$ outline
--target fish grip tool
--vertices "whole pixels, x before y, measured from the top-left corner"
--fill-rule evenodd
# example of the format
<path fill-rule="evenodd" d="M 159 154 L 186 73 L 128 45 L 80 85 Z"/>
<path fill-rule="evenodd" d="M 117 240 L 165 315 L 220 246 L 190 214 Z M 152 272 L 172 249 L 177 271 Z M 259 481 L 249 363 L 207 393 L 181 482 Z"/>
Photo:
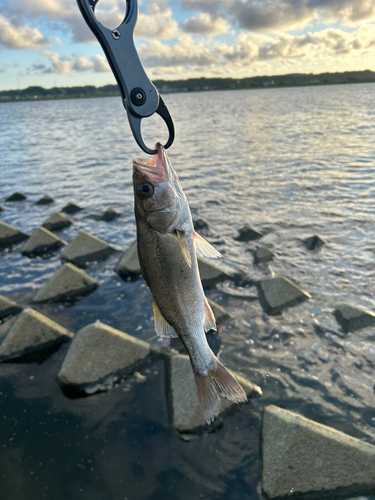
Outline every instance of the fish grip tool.
<path fill-rule="evenodd" d="M 141 149 L 147 154 L 154 155 L 157 151 L 147 147 L 142 137 L 141 126 L 141 119 L 152 116 L 155 112 L 163 119 L 168 128 L 169 138 L 164 146 L 165 150 L 173 144 L 175 134 L 173 121 L 163 100 L 156 88 L 147 76 L 138 55 L 135 47 L 133 34 L 138 15 L 138 0 L 126 0 L 126 11 L 124 19 L 118 27 L 112 30 L 104 26 L 95 16 L 95 8 L 99 0 L 77 0 L 78 6 L 87 24 L 101 45 L 118 85 L 134 138 Z"/>

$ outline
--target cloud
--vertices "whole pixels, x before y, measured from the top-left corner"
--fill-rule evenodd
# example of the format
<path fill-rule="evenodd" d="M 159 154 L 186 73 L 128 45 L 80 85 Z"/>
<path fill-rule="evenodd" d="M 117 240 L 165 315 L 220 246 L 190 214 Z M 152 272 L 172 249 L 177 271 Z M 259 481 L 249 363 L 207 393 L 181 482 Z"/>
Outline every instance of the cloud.
<path fill-rule="evenodd" d="M 32 49 L 39 48 L 50 45 L 51 41 L 49 38 L 44 37 L 40 31 L 35 28 L 33 29 L 28 26 L 6 18 L 0 14 L 0 44 L 11 49 Z"/>
<path fill-rule="evenodd" d="M 96 55 L 89 59 L 85 57 L 71 56 L 67 57 L 61 56 L 57 53 L 50 51 L 43 51 L 42 55 L 48 59 L 50 65 L 42 64 L 39 63 L 31 65 L 28 71 L 28 75 L 54 74 L 52 73 L 70 75 L 74 73 L 91 72 L 106 72 L 111 70 L 104 56 L 100 55 Z"/>
<path fill-rule="evenodd" d="M 227 33 L 230 27 L 226 20 L 219 16 L 212 16 L 207 13 L 200 13 L 198 17 L 193 17 L 184 21 L 183 26 L 183 31 L 188 33 L 210 35 L 214 36 Z"/>
<path fill-rule="evenodd" d="M 138 17 L 137 24 L 135 30 L 135 38 L 146 38 L 169 39 L 176 37 L 178 33 L 178 24 L 173 17 L 172 9 L 168 8 L 164 1 L 159 1 L 148 5 L 146 14 L 140 13 Z"/>
<path fill-rule="evenodd" d="M 255 0 L 180 0 L 181 5 L 187 10 L 197 10 L 201 12 L 224 16 L 233 25 L 237 25 L 241 28 L 252 31 L 262 31 L 271 32 L 277 30 L 289 30 L 303 27 L 312 21 L 318 19 L 324 22 L 333 22 L 338 21 L 346 25 L 351 25 L 375 19 L 375 0 Z"/>

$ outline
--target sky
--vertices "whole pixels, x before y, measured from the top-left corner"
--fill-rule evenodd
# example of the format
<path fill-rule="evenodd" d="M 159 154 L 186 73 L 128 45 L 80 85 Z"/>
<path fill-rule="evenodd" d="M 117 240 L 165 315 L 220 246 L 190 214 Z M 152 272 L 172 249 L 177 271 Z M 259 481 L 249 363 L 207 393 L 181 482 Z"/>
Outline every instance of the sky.
<path fill-rule="evenodd" d="M 198 77 L 220 77 L 241 78 L 249 76 L 297 73 L 313 73 L 375 69 L 375 0 L 139 0 L 139 14 L 135 33 L 136 47 L 149 78 L 171 80 Z M 87 85 L 101 86 L 116 83 L 100 46 L 83 19 L 75 0 L 0 0 L 0 90 L 23 88 L 36 85 L 45 87 Z M 100 0 L 95 10 L 97 18 L 111 30 L 119 25 L 124 17 L 126 0 Z"/>

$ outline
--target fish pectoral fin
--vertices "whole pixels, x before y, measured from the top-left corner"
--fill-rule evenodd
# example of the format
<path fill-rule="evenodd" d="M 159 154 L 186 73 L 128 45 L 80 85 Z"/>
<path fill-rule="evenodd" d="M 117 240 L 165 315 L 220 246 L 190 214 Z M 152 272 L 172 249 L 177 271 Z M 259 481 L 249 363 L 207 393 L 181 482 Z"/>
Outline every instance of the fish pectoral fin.
<path fill-rule="evenodd" d="M 206 297 L 205 299 L 203 324 L 203 327 L 205 332 L 212 330 L 216 331 L 216 319 L 207 299 Z"/>
<path fill-rule="evenodd" d="M 194 230 L 193 239 L 195 246 L 197 255 L 201 257 L 217 258 L 221 258 L 223 255 L 219 252 L 209 243 L 202 237 L 197 233 Z"/>
<path fill-rule="evenodd" d="M 188 266 L 191 268 L 192 263 L 191 258 L 190 251 L 186 238 L 185 232 L 177 230 L 176 230 L 175 234 L 179 242 L 182 254 Z"/>
<path fill-rule="evenodd" d="M 178 335 L 174 328 L 165 320 L 160 311 L 154 299 L 153 300 L 154 322 L 155 328 L 157 335 L 163 338 L 177 338 Z"/>

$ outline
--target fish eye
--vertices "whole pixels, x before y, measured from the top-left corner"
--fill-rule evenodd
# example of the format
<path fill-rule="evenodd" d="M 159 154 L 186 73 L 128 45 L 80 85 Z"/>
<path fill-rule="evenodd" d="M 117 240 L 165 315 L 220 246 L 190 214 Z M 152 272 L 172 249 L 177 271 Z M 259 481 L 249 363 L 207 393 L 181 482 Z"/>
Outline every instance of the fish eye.
<path fill-rule="evenodd" d="M 144 199 L 148 198 L 152 196 L 154 192 L 154 189 L 152 185 L 146 182 L 138 185 L 137 189 L 137 193 L 140 197 Z"/>

